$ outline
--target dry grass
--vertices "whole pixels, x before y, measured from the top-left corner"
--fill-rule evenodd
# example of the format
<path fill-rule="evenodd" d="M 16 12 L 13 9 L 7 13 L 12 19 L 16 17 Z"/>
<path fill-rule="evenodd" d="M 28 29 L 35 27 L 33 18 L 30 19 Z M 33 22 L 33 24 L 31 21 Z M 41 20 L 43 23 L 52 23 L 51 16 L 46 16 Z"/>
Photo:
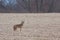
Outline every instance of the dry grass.
<path fill-rule="evenodd" d="M 12 14 L 0 14 L 0 40 L 60 40 L 60 14 L 14 14 L 10 13 Z M 15 32 L 13 29 L 13 25 L 18 24 L 20 24 L 22 20 L 23 22 L 24 20 L 24 26 L 22 28 L 21 33 L 19 30 L 18 28 Z"/>

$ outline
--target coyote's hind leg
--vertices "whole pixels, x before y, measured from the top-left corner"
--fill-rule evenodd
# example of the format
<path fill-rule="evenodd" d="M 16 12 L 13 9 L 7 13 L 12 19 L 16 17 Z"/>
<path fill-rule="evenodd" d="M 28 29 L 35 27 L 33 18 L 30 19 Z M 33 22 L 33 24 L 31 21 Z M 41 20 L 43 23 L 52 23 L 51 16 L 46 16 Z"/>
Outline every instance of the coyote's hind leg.
<path fill-rule="evenodd" d="M 17 28 L 16 25 L 14 25 L 13 29 L 15 32 Z"/>

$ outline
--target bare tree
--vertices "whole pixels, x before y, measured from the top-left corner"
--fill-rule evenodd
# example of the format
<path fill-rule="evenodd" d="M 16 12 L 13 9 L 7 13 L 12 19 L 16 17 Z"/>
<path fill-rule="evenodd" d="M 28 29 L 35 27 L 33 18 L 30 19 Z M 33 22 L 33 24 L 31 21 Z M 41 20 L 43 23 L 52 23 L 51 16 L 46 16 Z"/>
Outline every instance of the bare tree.
<path fill-rule="evenodd" d="M 51 5 L 49 5 L 49 9 L 48 12 L 52 12 L 53 11 L 52 8 L 53 10 L 54 0 L 52 0 Z"/>

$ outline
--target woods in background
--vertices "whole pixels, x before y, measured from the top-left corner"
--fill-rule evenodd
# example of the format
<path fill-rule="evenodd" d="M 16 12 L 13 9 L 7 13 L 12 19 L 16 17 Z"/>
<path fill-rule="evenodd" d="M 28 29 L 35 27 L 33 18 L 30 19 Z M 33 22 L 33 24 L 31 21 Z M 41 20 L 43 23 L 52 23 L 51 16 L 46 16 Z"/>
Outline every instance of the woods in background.
<path fill-rule="evenodd" d="M 13 6 L 11 10 L 8 8 L 4 7 L 1 5 L 0 8 L 0 12 L 14 12 L 21 13 L 21 12 L 24 13 L 45 13 L 56 12 L 60 12 L 60 0 L 16 0 L 17 2 L 18 3 L 14 6 Z M 13 0 L 11 0 L 11 1 L 12 1 Z M 1 4 L 1 1 L 0 3 Z M 8 10 L 9 10 L 10 11 L 8 11 Z"/>

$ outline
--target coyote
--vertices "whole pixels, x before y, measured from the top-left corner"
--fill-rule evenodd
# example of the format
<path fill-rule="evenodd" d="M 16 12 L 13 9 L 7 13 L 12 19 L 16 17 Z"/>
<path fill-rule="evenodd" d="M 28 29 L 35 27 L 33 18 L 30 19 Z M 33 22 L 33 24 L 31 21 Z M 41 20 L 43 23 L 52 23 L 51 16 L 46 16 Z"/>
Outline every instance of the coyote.
<path fill-rule="evenodd" d="M 21 24 L 18 24 L 13 26 L 13 30 L 16 31 L 18 27 L 19 29 L 20 27 L 20 32 L 21 30 L 21 29 L 24 23 L 24 21 L 22 21 Z"/>

